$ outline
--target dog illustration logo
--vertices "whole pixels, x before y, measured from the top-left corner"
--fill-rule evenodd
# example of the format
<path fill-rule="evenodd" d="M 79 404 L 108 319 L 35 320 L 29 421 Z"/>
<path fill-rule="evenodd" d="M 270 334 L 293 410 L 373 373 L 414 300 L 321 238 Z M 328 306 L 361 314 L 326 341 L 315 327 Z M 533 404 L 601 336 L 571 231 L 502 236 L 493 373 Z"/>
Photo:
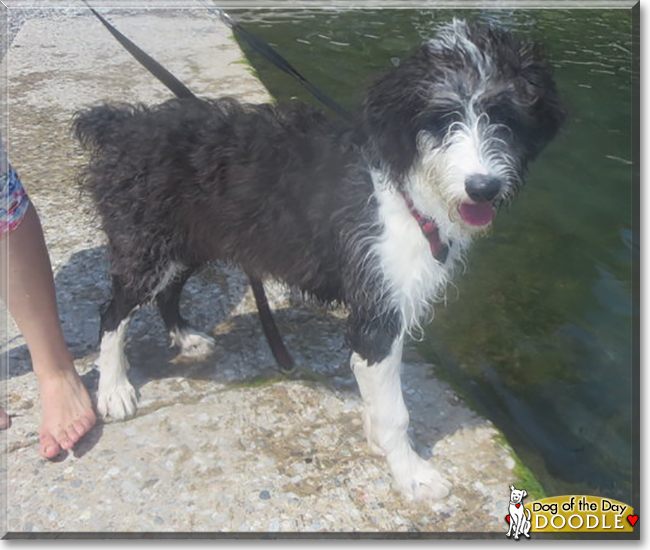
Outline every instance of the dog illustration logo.
<path fill-rule="evenodd" d="M 508 512 L 506 519 L 509 524 L 509 529 L 506 535 L 508 537 L 514 534 L 514 539 L 518 541 L 519 535 L 523 534 L 526 538 L 530 538 L 531 518 L 532 516 L 530 510 L 526 510 L 522 500 L 527 496 L 526 490 L 517 490 L 514 485 L 510 485 L 510 498 Z"/>

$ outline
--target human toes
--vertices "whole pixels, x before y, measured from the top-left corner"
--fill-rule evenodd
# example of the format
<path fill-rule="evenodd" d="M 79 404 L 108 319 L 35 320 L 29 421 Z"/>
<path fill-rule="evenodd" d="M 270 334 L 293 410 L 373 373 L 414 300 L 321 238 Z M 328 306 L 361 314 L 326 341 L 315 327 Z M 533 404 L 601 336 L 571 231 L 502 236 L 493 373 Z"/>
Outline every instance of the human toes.
<path fill-rule="evenodd" d="M 96 422 L 96 418 L 93 413 L 93 416 L 87 415 L 81 416 L 73 422 L 71 429 L 67 430 L 72 440 L 75 439 L 71 436 L 75 434 L 78 436 L 76 440 L 74 440 L 75 443 L 82 438 L 92 429 Z M 74 434 L 71 434 L 72 430 L 74 430 Z"/>
<path fill-rule="evenodd" d="M 65 431 L 60 434 L 58 439 L 63 449 L 68 450 L 72 448 L 76 443 L 90 431 L 96 422 L 96 417 L 93 411 L 91 410 L 80 415 L 67 427 Z"/>
<path fill-rule="evenodd" d="M 70 450 L 77 443 L 81 437 L 77 432 L 74 426 L 74 424 L 70 424 L 66 429 L 58 434 L 57 439 L 62 449 L 66 450 Z"/>
<path fill-rule="evenodd" d="M 55 436 L 55 439 L 63 450 L 69 450 L 79 441 L 80 437 L 74 428 L 73 424 L 69 424 L 65 429 L 61 429 Z"/>
<path fill-rule="evenodd" d="M 61 451 L 61 447 L 57 441 L 50 433 L 45 433 L 40 436 L 41 441 L 40 450 L 42 456 L 47 459 L 52 459 L 56 457 Z"/>
<path fill-rule="evenodd" d="M 0 430 L 8 429 L 11 425 L 11 418 L 1 407 L 0 410 Z"/>

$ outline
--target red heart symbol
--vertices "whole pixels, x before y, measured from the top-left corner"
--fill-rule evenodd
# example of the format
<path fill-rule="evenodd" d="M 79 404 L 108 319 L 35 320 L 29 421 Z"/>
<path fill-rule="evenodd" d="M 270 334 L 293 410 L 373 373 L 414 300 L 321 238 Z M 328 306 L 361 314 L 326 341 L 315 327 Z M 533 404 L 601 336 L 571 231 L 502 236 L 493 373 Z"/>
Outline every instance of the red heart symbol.
<path fill-rule="evenodd" d="M 510 523 L 510 516 L 508 515 L 506 515 L 505 518 L 508 523 Z"/>
<path fill-rule="evenodd" d="M 516 505 L 517 510 L 520 506 L 520 504 L 516 504 Z"/>
<path fill-rule="evenodd" d="M 638 515 L 628 515 L 627 518 L 628 522 L 633 526 L 635 525 L 639 518 Z"/>

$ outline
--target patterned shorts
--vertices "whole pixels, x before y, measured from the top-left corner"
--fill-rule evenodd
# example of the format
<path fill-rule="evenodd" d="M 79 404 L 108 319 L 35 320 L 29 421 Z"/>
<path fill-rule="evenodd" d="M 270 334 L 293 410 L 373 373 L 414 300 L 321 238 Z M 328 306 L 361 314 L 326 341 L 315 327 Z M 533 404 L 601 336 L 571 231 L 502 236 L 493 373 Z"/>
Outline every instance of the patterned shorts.
<path fill-rule="evenodd" d="M 15 170 L 9 164 L 6 171 L 0 167 L 0 238 L 4 237 L 10 232 L 16 229 L 26 214 L 29 204 L 29 199 L 25 191 Z"/>

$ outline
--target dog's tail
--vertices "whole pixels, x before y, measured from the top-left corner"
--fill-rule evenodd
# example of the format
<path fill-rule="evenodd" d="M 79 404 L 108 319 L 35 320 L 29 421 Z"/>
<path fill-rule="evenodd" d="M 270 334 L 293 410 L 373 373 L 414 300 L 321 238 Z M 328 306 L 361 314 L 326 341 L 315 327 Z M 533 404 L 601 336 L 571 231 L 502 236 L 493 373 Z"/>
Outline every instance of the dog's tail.
<path fill-rule="evenodd" d="M 85 149 L 93 151 L 101 150 L 108 145 L 119 140 L 119 129 L 128 120 L 134 117 L 139 108 L 126 104 L 104 104 L 84 110 L 77 111 L 73 118 L 72 131 L 77 139 Z"/>
<path fill-rule="evenodd" d="M 88 162 L 79 171 L 76 178 L 80 191 L 89 194 L 95 204 L 99 205 L 108 197 L 115 195 L 114 188 L 132 181 L 137 172 L 123 153 L 129 150 L 128 144 L 132 141 L 133 122 L 147 112 L 147 107 L 125 104 L 111 104 L 107 103 L 76 112 L 72 124 L 72 131 L 84 149 L 89 152 Z"/>

